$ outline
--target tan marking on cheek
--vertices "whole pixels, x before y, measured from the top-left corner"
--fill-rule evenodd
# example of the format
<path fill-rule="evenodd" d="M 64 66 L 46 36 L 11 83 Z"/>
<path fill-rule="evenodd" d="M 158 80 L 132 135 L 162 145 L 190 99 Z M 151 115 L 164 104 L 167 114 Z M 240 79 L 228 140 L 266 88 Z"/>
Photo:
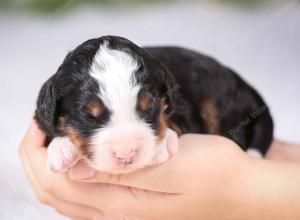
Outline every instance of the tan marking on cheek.
<path fill-rule="evenodd" d="M 73 128 L 69 127 L 68 126 L 67 131 L 68 136 L 73 143 L 79 150 L 81 154 L 86 156 L 89 157 L 90 153 L 88 150 L 88 140 L 86 138 L 82 138 L 77 130 Z"/>
<path fill-rule="evenodd" d="M 88 139 L 84 138 L 82 138 L 77 130 L 71 127 L 66 127 L 65 123 L 65 119 L 62 117 L 61 116 L 58 120 L 58 127 L 56 128 L 60 129 L 58 130 L 69 137 L 71 141 L 79 151 L 80 152 L 82 156 L 86 156 L 87 158 L 91 159 L 92 155 L 91 152 L 88 151 L 89 146 L 88 145 Z"/>
<path fill-rule="evenodd" d="M 200 115 L 203 121 L 206 131 L 211 134 L 219 134 L 220 130 L 219 132 L 220 127 L 219 126 L 219 122 L 218 113 L 216 108 L 215 105 L 212 100 L 208 98 L 204 98 L 200 104 Z"/>
<path fill-rule="evenodd" d="M 103 110 L 103 106 L 101 102 L 96 98 L 94 98 L 90 100 L 86 107 L 86 110 L 89 115 L 96 118 L 100 116 L 102 114 Z"/>
<path fill-rule="evenodd" d="M 138 97 L 138 107 L 142 110 L 146 110 L 151 107 L 152 99 L 151 95 L 146 93 L 147 94 L 144 94 Z"/>

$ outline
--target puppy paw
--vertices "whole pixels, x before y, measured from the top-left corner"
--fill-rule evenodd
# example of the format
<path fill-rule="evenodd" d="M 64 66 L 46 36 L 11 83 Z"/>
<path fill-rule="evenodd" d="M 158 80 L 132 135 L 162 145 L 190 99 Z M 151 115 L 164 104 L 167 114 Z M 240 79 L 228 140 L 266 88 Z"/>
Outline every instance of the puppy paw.
<path fill-rule="evenodd" d="M 158 150 L 153 160 L 153 164 L 159 164 L 164 162 L 171 158 L 171 157 L 177 153 L 178 149 L 178 137 L 176 133 L 172 130 L 168 128 L 166 131 L 166 133 L 165 137 L 158 146 Z"/>
<path fill-rule="evenodd" d="M 62 173 L 68 171 L 68 169 L 75 165 L 75 164 L 79 158 L 79 155 L 76 149 L 74 144 L 71 142 L 69 138 L 65 137 L 55 137 L 49 145 L 47 149 L 48 158 L 47 159 L 47 163 L 48 167 L 52 172 L 57 173 Z"/>
<path fill-rule="evenodd" d="M 177 153 L 178 149 L 178 136 L 176 132 L 168 128 L 166 132 L 167 144 L 167 148 L 169 155 L 169 157 L 171 157 L 175 155 Z"/>

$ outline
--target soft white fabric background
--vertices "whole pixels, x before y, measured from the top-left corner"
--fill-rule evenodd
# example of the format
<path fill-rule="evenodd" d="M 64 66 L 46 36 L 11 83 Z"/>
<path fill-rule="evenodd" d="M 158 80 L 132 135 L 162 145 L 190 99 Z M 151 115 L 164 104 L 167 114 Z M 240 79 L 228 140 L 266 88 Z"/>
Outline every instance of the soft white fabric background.
<path fill-rule="evenodd" d="M 62 219 L 50 209 L 38 204 L 22 173 L 17 155 L 17 146 L 26 128 L 35 108 L 35 101 L 39 89 L 44 81 L 55 72 L 67 52 L 87 39 L 103 35 L 120 35 L 128 38 L 140 45 L 177 45 L 184 46 L 210 54 L 237 71 L 261 92 L 271 109 L 276 126 L 275 131 L 276 137 L 291 141 L 300 141 L 300 132 L 298 131 L 300 106 L 299 102 L 300 94 L 300 9 L 295 1 L 287 1 L 286 3 L 269 8 L 256 11 L 248 10 L 238 10 L 200 4 L 187 5 L 182 2 L 171 5 L 163 5 L 152 8 L 95 9 L 86 7 L 82 7 L 74 11 L 61 15 L 63 8 L 58 9 L 56 13 L 41 17 L 34 17 L 24 14 L 0 14 L 0 23 L 0 127 L 0 219 L 19 220 L 25 220 L 40 219 L 45 220 Z"/>

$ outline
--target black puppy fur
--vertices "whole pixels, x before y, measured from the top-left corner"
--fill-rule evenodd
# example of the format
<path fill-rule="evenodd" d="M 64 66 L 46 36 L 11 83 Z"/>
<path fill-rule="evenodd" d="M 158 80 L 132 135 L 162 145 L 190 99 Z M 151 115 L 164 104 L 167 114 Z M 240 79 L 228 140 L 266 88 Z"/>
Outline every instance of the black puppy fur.
<path fill-rule="evenodd" d="M 108 40 L 110 48 L 122 50 L 132 55 L 139 64 L 140 68 L 135 74 L 143 85 L 143 92 L 151 94 L 155 101 L 151 104 L 151 109 L 141 110 L 137 105 L 137 110 L 140 116 L 157 130 L 161 124 L 160 112 L 163 104 L 167 105 L 164 119 L 166 124 L 179 134 L 191 133 L 218 134 L 229 138 L 236 142 L 243 150 L 254 148 L 265 154 L 272 140 L 273 134 L 273 122 L 268 108 L 259 94 L 233 71 L 212 58 L 184 48 L 174 47 L 147 47 L 141 48 L 124 38 L 112 36 L 106 36 L 86 41 L 68 54 L 56 73 L 43 85 L 38 98 L 35 118 L 41 128 L 50 138 L 67 135 L 66 127 L 74 127 L 82 139 L 88 138 L 96 129 L 101 127 L 109 120 L 111 112 L 104 108 L 101 116 L 95 118 L 88 114 L 84 109 L 87 104 L 99 91 L 99 84 L 88 74 L 99 45 Z M 64 126 L 60 125 L 63 118 Z"/>

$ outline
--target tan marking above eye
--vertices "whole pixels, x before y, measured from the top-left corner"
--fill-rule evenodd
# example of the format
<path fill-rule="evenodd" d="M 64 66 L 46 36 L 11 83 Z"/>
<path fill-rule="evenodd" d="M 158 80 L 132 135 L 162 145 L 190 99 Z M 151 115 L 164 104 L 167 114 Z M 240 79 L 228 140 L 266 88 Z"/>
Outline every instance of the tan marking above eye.
<path fill-rule="evenodd" d="M 146 93 L 138 97 L 138 106 L 141 110 L 145 111 L 143 110 L 146 110 L 151 107 L 151 106 L 153 102 L 153 97 L 150 95 L 152 94 Z"/>
<path fill-rule="evenodd" d="M 91 116 L 96 118 L 100 116 L 102 113 L 104 109 L 103 110 L 103 106 L 101 102 L 96 98 L 92 98 L 86 106 L 86 112 Z"/>

